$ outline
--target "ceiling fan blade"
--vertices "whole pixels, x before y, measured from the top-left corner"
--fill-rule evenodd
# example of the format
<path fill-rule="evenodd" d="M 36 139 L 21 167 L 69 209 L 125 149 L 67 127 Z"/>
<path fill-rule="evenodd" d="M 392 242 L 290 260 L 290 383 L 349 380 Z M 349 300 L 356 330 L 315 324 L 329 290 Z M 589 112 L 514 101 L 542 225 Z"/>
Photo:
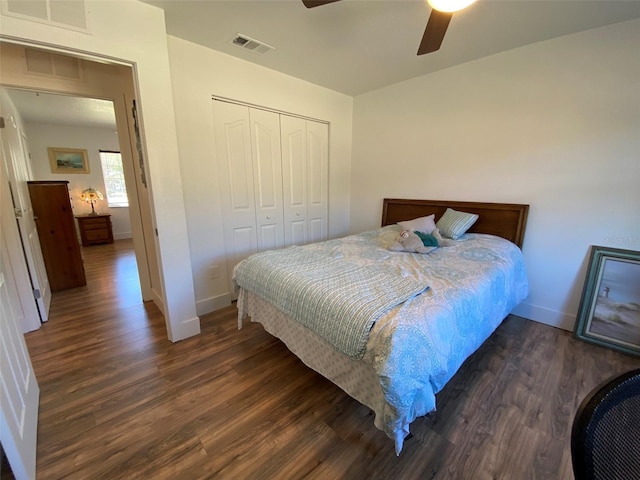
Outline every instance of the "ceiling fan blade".
<path fill-rule="evenodd" d="M 453 14 L 448 12 L 441 12 L 434 9 L 431 13 L 421 42 L 418 50 L 417 55 L 421 55 L 437 51 L 440 47 Z"/>
<path fill-rule="evenodd" d="M 302 0 L 303 4 L 308 8 L 311 8 L 324 5 L 326 4 L 333 3 L 338 1 L 340 0 Z"/>

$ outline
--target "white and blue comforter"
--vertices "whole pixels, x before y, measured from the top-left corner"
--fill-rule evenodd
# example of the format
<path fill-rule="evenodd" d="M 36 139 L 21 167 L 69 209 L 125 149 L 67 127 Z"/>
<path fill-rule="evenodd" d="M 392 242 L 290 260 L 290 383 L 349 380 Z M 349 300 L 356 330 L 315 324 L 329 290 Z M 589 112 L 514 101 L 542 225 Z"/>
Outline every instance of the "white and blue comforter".
<path fill-rule="evenodd" d="M 424 282 L 419 282 L 387 268 L 383 264 L 361 265 L 357 258 L 343 255 L 330 249 L 316 249 L 295 246 L 284 249 L 268 251 L 250 257 L 238 265 L 234 272 L 234 279 L 237 284 L 255 293 L 318 334 L 329 342 L 332 346 L 352 359 L 361 359 L 364 354 L 370 330 L 375 322 L 394 307 L 422 292 L 429 286 Z"/>
<path fill-rule="evenodd" d="M 379 270 L 382 264 L 390 275 L 403 277 L 417 284 L 430 286 L 427 290 L 406 300 L 378 319 L 373 326 L 361 361 L 370 364 L 377 374 L 386 404 L 383 412 L 377 412 L 376 422 L 394 441 L 399 454 L 412 421 L 435 410 L 435 396 L 460 367 L 464 360 L 482 344 L 516 305 L 528 295 L 528 284 L 521 251 L 512 243 L 495 236 L 480 234 L 467 234 L 447 247 L 441 247 L 428 254 L 394 252 L 387 250 L 401 229 L 394 225 L 356 235 L 296 248 L 310 253 L 312 258 L 345 258 L 349 264 Z M 359 302 L 357 296 L 351 301 Z M 237 286 L 245 287 L 240 281 Z"/>

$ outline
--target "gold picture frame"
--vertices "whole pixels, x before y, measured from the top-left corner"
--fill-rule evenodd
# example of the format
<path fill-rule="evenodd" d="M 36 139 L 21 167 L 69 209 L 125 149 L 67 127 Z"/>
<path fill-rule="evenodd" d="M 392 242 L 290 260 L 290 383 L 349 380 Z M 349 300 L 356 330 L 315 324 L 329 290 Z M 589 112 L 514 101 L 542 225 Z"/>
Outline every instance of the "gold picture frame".
<path fill-rule="evenodd" d="M 90 173 L 88 157 L 86 149 L 67 148 L 55 147 L 49 147 L 48 150 L 49 159 L 52 173 L 59 174 L 86 174 Z"/>

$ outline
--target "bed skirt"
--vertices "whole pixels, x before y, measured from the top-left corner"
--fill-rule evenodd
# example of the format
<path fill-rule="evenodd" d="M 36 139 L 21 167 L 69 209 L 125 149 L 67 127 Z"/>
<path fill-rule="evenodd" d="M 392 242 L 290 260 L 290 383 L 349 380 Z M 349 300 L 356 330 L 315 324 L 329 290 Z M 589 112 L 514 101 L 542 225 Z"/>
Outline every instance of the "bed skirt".
<path fill-rule="evenodd" d="M 262 324 L 265 330 L 282 341 L 303 363 L 338 386 L 350 396 L 371 409 L 375 415 L 374 423 L 378 429 L 383 430 L 382 421 L 386 405 L 379 379 L 374 369 L 370 364 L 351 359 L 334 348 L 325 340 L 303 325 L 297 322 L 258 296 L 241 288 L 237 301 L 238 315 L 238 329 L 242 328 L 243 320 L 249 315 L 252 321 Z"/>

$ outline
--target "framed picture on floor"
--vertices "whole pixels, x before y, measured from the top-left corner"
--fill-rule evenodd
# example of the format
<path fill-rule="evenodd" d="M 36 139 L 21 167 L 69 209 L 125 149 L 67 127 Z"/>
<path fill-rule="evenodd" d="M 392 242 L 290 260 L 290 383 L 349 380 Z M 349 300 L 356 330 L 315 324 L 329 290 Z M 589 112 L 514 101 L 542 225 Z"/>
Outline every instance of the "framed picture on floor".
<path fill-rule="evenodd" d="M 575 336 L 580 339 L 611 348 L 640 357 L 640 252 L 599 246 L 592 246 L 587 274 L 577 318 L 575 330 Z"/>

